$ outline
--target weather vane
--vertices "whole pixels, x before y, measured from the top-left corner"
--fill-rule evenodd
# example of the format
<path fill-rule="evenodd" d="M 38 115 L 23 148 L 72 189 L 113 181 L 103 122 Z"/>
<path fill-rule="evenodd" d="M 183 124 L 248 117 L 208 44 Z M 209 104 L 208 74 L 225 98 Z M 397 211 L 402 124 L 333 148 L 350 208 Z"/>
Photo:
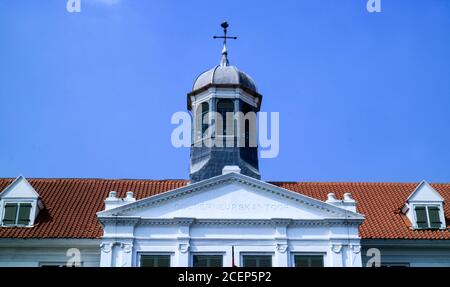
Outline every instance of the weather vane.
<path fill-rule="evenodd" d="M 237 39 L 237 37 L 227 36 L 227 29 L 229 26 L 227 22 L 225 20 L 221 25 L 222 29 L 223 27 L 224 32 L 224 36 L 213 36 L 214 39 L 224 39 L 224 47 L 226 44 L 227 39 Z"/>
<path fill-rule="evenodd" d="M 229 26 L 227 22 L 225 20 L 221 25 L 224 31 L 224 36 L 213 36 L 214 39 L 223 39 L 223 48 L 222 53 L 221 66 L 228 66 L 229 64 L 227 56 L 228 55 L 226 46 L 227 40 L 228 39 L 237 39 L 237 37 L 231 36 L 227 36 L 227 29 Z"/>

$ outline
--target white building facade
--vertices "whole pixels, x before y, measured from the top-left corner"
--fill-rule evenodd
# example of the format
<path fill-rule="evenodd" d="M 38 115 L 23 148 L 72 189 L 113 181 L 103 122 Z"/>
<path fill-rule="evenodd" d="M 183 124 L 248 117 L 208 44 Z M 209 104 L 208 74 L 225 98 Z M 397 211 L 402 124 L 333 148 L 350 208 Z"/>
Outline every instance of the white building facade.
<path fill-rule="evenodd" d="M 300 266 L 349 267 L 382 266 L 450 266 L 450 248 L 449 231 L 444 220 L 432 228 L 433 218 L 446 218 L 445 200 L 450 194 L 450 184 L 430 185 L 424 182 L 409 191 L 411 184 L 362 184 L 348 183 L 336 184 L 309 183 L 301 185 L 301 191 L 308 195 L 308 186 L 321 193 L 327 199 L 323 201 L 303 194 L 289 184 L 284 188 L 243 175 L 236 171 L 191 184 L 179 183 L 179 187 L 173 188 L 166 181 L 33 179 L 0 180 L 0 219 L 0 267 L 9 266 L 37 267 L 41 266 L 126 267 L 155 266 L 220 266 L 227 267 L 262 266 L 287 267 Z M 389 207 L 391 198 L 386 192 L 380 191 L 381 206 L 371 203 L 371 187 L 386 187 L 393 200 L 403 204 L 402 212 Z M 163 184 L 165 189 L 147 197 L 145 191 L 158 189 L 157 184 Z M 354 201 L 350 194 L 338 191 L 342 188 L 352 190 L 358 198 Z M 29 212 L 20 211 L 21 204 L 26 205 L 31 202 Z M 377 217 L 380 210 L 396 219 Z M 12 218 L 10 206 L 20 206 Z M 443 207 L 433 216 L 431 207 Z M 396 220 L 395 227 L 382 225 Z M 422 206 L 430 209 L 424 218 Z M 399 235 L 392 236 L 385 232 L 389 229 Z M 395 200 L 400 192 L 405 201 Z M 419 207 L 411 216 L 409 209 Z M 134 185 L 134 192 L 125 190 Z M 67 198 L 75 193 L 73 202 Z M 134 193 L 141 199 L 135 200 Z"/>
<path fill-rule="evenodd" d="M 110 202 L 120 201 L 123 205 L 97 213 L 104 228 L 100 266 L 139 266 L 147 255 L 169 258 L 170 266 L 188 267 L 196 265 L 200 258 L 207 261 L 209 255 L 215 261 L 207 266 L 249 266 L 259 259 L 264 260 L 264 266 L 284 267 L 293 266 L 302 260 L 306 262 L 313 260 L 320 266 L 362 266 L 360 238 L 358 234 L 358 227 L 365 217 L 355 212 L 355 202 L 349 197 L 343 202 L 331 198 L 332 203 L 323 202 L 235 173 L 229 173 L 156 196 L 129 203 L 117 198 L 113 195 L 106 200 L 107 209 Z"/>

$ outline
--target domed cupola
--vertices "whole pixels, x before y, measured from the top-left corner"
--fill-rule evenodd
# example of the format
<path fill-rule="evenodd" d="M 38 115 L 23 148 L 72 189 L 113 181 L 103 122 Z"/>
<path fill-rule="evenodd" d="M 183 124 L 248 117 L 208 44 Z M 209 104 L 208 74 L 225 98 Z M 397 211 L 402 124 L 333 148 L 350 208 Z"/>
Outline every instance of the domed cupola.
<path fill-rule="evenodd" d="M 214 86 L 221 86 L 223 87 L 228 86 L 235 87 L 239 87 L 250 92 L 257 93 L 257 88 L 255 83 L 253 79 L 248 75 L 244 72 L 240 70 L 236 67 L 230 65 L 228 60 L 226 47 L 225 45 L 222 53 L 222 57 L 221 64 L 203 73 L 195 80 L 193 88 L 193 92 L 206 88 Z"/>
<path fill-rule="evenodd" d="M 190 177 L 193 182 L 204 180 L 221 174 L 224 166 L 239 166 L 241 173 L 256 178 L 260 178 L 258 163 L 256 132 L 256 114 L 260 108 L 262 97 L 258 92 L 255 82 L 250 76 L 229 63 L 226 39 L 236 39 L 236 37 L 227 37 L 227 31 L 228 25 L 225 21 L 222 25 L 224 36 L 213 37 L 224 39 L 220 64 L 198 76 L 194 83 L 192 91 L 187 96 L 188 108 L 192 113 L 192 139 L 190 169 Z"/>

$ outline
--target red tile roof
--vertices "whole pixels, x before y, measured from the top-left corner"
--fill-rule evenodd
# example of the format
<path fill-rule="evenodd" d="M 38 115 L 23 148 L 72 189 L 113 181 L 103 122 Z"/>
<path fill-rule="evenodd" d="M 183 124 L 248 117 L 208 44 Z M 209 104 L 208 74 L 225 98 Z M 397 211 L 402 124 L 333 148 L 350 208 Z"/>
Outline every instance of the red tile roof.
<path fill-rule="evenodd" d="M 117 191 L 119 197 L 124 197 L 126 191 L 134 191 L 137 200 L 187 185 L 187 180 L 121 180 L 99 179 L 28 179 L 30 183 L 40 195 L 46 209 L 40 213 L 34 227 L 0 227 L 0 238 L 101 238 L 102 230 L 95 213 L 104 209 L 104 200 L 110 191 Z M 350 192 L 352 196 L 357 202 L 358 212 L 364 214 L 366 218 L 360 229 L 360 236 L 365 239 L 450 239 L 450 231 L 444 230 L 410 230 L 408 219 L 399 211 L 406 199 L 416 187 L 418 183 L 355 183 L 351 182 L 341 183 L 299 182 L 270 182 L 273 184 L 321 200 L 326 200 L 328 192 L 334 192 L 338 198 L 342 198 L 344 192 Z M 439 192 L 446 202 L 450 202 L 450 184 L 431 184 Z M 14 179 L 0 179 L 0 191 L 7 187 Z M 450 223 L 450 207 L 448 203 L 445 207 L 446 221 Z"/>
<path fill-rule="evenodd" d="M 411 223 L 400 211 L 409 195 L 415 190 L 419 183 L 358 183 L 354 182 L 332 183 L 306 183 L 301 182 L 297 183 L 272 183 L 278 186 L 324 201 L 327 197 L 327 193 L 334 192 L 340 200 L 345 192 L 349 192 L 353 198 L 357 201 L 357 211 L 365 215 L 365 219 L 359 230 L 361 237 L 365 239 L 450 239 L 450 231 L 446 230 L 414 230 L 410 228 Z M 430 184 L 437 190 L 447 203 L 450 203 L 450 184 Z M 445 204 L 444 205 L 447 226 L 450 227 L 450 204 Z"/>

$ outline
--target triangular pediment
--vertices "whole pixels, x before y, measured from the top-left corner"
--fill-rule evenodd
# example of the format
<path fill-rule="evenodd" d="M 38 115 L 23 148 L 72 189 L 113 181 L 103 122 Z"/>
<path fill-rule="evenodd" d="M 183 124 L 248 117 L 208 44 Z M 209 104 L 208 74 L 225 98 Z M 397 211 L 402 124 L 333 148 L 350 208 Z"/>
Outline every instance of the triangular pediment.
<path fill-rule="evenodd" d="M 235 173 L 230 173 L 199 182 L 158 195 L 147 198 L 99 213 L 99 217 L 115 216 L 149 218 L 180 218 L 223 219 L 265 219 L 278 218 L 301 219 L 348 218 L 362 219 L 362 215 L 344 209 L 264 182 L 247 176 Z"/>
<path fill-rule="evenodd" d="M 27 180 L 23 176 L 19 176 L 8 186 L 0 193 L 0 198 L 5 198 L 26 199 L 35 199 L 39 198 L 39 195 Z"/>
<path fill-rule="evenodd" d="M 444 200 L 440 194 L 427 182 L 426 181 L 422 181 L 416 188 L 408 198 L 407 201 L 410 202 L 443 202 Z"/>

